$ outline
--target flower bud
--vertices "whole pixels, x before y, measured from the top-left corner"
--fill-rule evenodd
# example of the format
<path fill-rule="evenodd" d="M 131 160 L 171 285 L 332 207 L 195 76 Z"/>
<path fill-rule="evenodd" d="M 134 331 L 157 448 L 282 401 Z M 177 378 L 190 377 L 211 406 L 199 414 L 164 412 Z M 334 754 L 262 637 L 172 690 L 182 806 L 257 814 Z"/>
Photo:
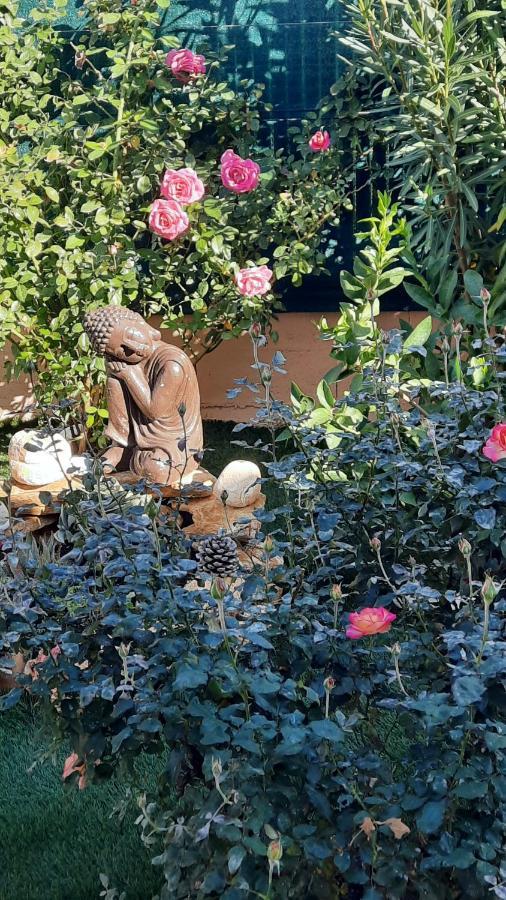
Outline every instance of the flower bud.
<path fill-rule="evenodd" d="M 181 418 L 184 418 L 187 408 L 185 403 L 183 402 L 182 401 L 178 407 L 178 413 Z"/>
<path fill-rule="evenodd" d="M 333 677 L 329 676 L 324 680 L 323 684 L 325 691 L 329 693 L 330 692 L 334 689 L 335 685 L 335 681 Z"/>
<path fill-rule="evenodd" d="M 491 298 L 491 294 L 489 290 L 485 288 L 482 288 L 480 292 L 480 297 L 482 301 L 484 304 L 488 304 Z"/>
<path fill-rule="evenodd" d="M 270 841 L 267 850 L 267 857 L 270 862 L 278 863 L 281 859 L 283 854 L 283 850 L 281 841 L 278 837 L 277 839 Z"/>
<path fill-rule="evenodd" d="M 374 301 L 376 299 L 377 295 L 375 291 L 371 288 L 369 288 L 366 293 L 366 299 L 370 302 Z"/>
<path fill-rule="evenodd" d="M 455 322 L 453 325 L 453 333 L 456 337 L 460 338 L 462 335 L 464 330 L 462 324 L 459 322 Z"/>
<path fill-rule="evenodd" d="M 213 578 L 210 589 L 210 593 L 212 598 L 217 601 L 221 601 L 225 596 L 227 592 L 227 585 L 224 579 L 220 577 L 215 577 L 217 578 Z"/>
<path fill-rule="evenodd" d="M 499 592 L 500 588 L 496 585 L 491 577 L 487 575 L 484 582 L 482 586 L 481 592 L 483 600 L 486 605 L 491 605 L 491 604 Z"/>
<path fill-rule="evenodd" d="M 212 765 L 211 767 L 213 776 L 217 781 L 221 776 L 223 769 L 222 764 L 220 758 L 212 758 Z"/>
<path fill-rule="evenodd" d="M 465 538 L 461 538 L 459 541 L 458 546 L 461 553 L 466 559 L 470 557 L 472 552 L 472 548 L 470 542 Z"/>
<path fill-rule="evenodd" d="M 81 51 L 77 50 L 75 54 L 74 62 L 77 69 L 82 70 L 87 59 L 85 51 Z"/>
<path fill-rule="evenodd" d="M 331 597 L 335 602 L 339 602 L 343 597 L 341 585 L 336 583 L 337 584 L 332 585 L 331 590 Z"/>
<path fill-rule="evenodd" d="M 268 534 L 264 542 L 264 550 L 268 553 L 272 553 L 272 552 L 274 548 L 274 543 L 272 537 Z"/>
<path fill-rule="evenodd" d="M 271 383 L 272 379 L 272 374 L 269 368 L 267 366 L 262 369 L 261 374 L 261 380 L 264 385 L 268 385 Z"/>
<path fill-rule="evenodd" d="M 251 324 L 249 331 L 250 335 L 251 335 L 252 339 L 257 340 L 261 336 L 262 332 L 262 327 L 260 323 L 256 322 Z"/>
<path fill-rule="evenodd" d="M 370 540 L 370 545 L 372 549 L 376 552 L 379 552 L 381 548 L 381 542 L 379 538 L 375 536 Z"/>

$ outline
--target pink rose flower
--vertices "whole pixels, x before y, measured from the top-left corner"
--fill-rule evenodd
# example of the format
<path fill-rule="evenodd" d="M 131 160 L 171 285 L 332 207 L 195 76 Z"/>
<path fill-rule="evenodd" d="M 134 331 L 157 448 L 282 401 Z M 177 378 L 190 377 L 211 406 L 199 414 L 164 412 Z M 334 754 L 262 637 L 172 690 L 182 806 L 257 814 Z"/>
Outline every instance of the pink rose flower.
<path fill-rule="evenodd" d="M 229 190 L 235 193 L 247 193 L 253 190 L 257 187 L 260 173 L 260 169 L 259 165 L 250 159 L 244 159 L 229 149 L 221 156 L 221 179 L 224 186 Z"/>
<path fill-rule="evenodd" d="M 330 134 L 326 131 L 318 130 L 310 139 L 308 143 L 311 150 L 315 152 L 321 152 L 326 150 L 330 147 L 331 143 Z"/>
<path fill-rule="evenodd" d="M 185 234 L 189 227 L 189 218 L 182 206 L 175 199 L 156 199 L 152 205 L 149 217 L 149 227 L 156 234 L 167 240 L 172 241 Z"/>
<path fill-rule="evenodd" d="M 500 423 L 493 428 L 489 437 L 482 450 L 484 456 L 493 462 L 498 462 L 499 460 L 506 459 L 506 423 Z"/>
<path fill-rule="evenodd" d="M 397 618 L 395 614 L 391 613 L 384 607 L 378 607 L 376 608 L 364 608 L 349 615 L 349 624 L 346 630 L 346 637 L 352 639 L 356 639 L 371 635 L 388 632 L 393 621 Z"/>
<path fill-rule="evenodd" d="M 165 63 L 171 70 L 175 77 L 182 83 L 187 83 L 193 76 L 206 73 L 206 61 L 204 56 L 193 53 L 190 49 L 171 50 L 166 56 Z"/>
<path fill-rule="evenodd" d="M 266 265 L 260 266 L 253 266 L 239 270 L 235 277 L 235 282 L 241 294 L 246 297 L 250 297 L 261 296 L 267 293 L 271 288 L 270 282 L 274 274 Z"/>
<path fill-rule="evenodd" d="M 198 201 L 202 198 L 205 192 L 204 184 L 192 168 L 182 168 L 178 170 L 167 169 L 162 180 L 161 191 L 162 198 L 173 199 L 183 206 L 189 205 Z"/>

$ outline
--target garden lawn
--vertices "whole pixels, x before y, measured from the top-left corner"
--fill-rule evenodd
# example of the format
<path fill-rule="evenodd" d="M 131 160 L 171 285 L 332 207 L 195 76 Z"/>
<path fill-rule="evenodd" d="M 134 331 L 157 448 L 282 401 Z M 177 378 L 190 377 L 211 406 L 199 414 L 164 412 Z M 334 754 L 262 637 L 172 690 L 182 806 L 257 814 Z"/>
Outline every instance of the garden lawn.
<path fill-rule="evenodd" d="M 30 767 L 50 746 L 49 734 L 43 730 L 40 711 L 23 707 L 0 715 L 0 900 L 26 900 L 32 894 L 43 900 L 93 900 L 99 896 L 101 888 L 99 877 L 102 872 L 109 877 L 110 884 L 126 892 L 128 900 L 148 900 L 159 889 L 158 871 L 151 866 L 151 854 L 144 849 L 135 826 L 136 809 L 132 804 L 121 825 L 117 817 L 110 818 L 112 810 L 123 798 L 130 782 L 125 775 L 103 785 L 93 785 L 80 792 L 72 786 L 64 787 L 61 778 L 64 759 L 71 749 L 62 749 L 55 758 L 42 760 L 29 774 Z M 233 424 L 218 422 L 205 423 L 205 446 L 209 449 L 203 464 L 216 475 L 233 458 L 255 458 L 255 454 L 231 445 Z M 160 758 L 144 756 L 137 765 L 132 787 L 136 793 L 155 788 L 157 775 L 164 765 Z M 0 432 L 0 472 L 5 476 L 8 472 L 6 451 L 12 430 L 4 427 Z M 249 439 L 254 440 L 259 435 L 248 433 Z M 236 438 L 247 439 L 242 431 Z"/>

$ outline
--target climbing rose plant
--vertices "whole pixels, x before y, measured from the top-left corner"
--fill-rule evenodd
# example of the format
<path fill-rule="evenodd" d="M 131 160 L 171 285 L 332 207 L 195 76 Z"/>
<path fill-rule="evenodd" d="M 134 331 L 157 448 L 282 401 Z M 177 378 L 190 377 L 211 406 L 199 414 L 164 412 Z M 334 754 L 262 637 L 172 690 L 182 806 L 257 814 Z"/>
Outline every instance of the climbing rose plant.
<path fill-rule="evenodd" d="M 54 26 L 64 9 L 63 0 L 57 0 L 53 9 L 37 8 L 29 22 L 17 19 L 15 4 L 7 1 L 0 13 L 0 69 L 6 102 L 0 116 L 0 341 L 13 343 L 16 371 L 30 372 L 44 404 L 66 396 L 83 398 L 88 407 L 97 382 L 103 379 L 103 362 L 93 358 L 81 324 L 88 309 L 112 303 L 132 306 L 146 314 L 157 314 L 178 336 L 195 360 L 259 322 L 268 328 L 273 312 L 279 308 L 283 283 L 301 284 L 304 276 L 324 268 L 323 240 L 327 229 L 336 224 L 348 191 L 337 144 L 327 153 L 312 154 L 305 137 L 294 138 L 295 153 L 269 150 L 265 122 L 269 109 L 261 101 L 262 88 L 246 80 L 234 91 L 226 80 L 226 60 L 181 47 L 177 37 L 160 36 L 161 16 L 168 6 L 167 0 L 142 0 L 126 5 L 118 0 L 85 0 L 83 30 L 73 40 Z M 267 290 L 241 292 L 236 275 L 249 267 L 268 267 L 274 274 Z"/>

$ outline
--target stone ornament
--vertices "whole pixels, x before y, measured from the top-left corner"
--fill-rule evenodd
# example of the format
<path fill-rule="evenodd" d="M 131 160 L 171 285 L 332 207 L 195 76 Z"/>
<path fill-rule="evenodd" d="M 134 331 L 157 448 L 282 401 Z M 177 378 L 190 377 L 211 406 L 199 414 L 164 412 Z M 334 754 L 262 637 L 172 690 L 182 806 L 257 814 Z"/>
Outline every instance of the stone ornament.
<path fill-rule="evenodd" d="M 139 478 L 164 486 L 176 485 L 198 467 L 198 458 L 204 448 L 198 384 L 193 364 L 182 350 L 161 340 L 161 333 L 152 327 L 137 313 L 124 307 L 109 306 L 91 312 L 85 317 L 84 326 L 93 349 L 105 357 L 107 370 L 107 394 L 109 421 L 105 432 L 112 444 L 101 457 L 105 471 L 130 471 Z"/>
<path fill-rule="evenodd" d="M 14 434 L 10 442 L 8 452 L 11 476 L 13 480 L 22 485 L 35 486 L 41 486 L 60 481 L 64 478 L 71 465 L 72 451 L 70 444 L 60 433 L 46 431 L 42 429 L 25 429 Z"/>
<path fill-rule="evenodd" d="M 231 462 L 225 467 L 216 481 L 213 490 L 214 496 L 218 499 L 224 499 L 225 505 L 235 508 L 244 508 L 250 506 L 261 496 L 261 473 L 259 467 L 254 463 L 248 460 L 236 460 Z"/>

